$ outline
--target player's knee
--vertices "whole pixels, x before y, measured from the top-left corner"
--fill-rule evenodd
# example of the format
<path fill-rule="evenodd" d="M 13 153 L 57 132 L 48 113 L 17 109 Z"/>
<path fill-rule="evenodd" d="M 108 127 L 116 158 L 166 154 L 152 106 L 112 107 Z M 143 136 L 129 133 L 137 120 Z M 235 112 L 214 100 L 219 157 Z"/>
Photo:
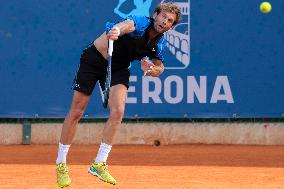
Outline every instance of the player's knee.
<path fill-rule="evenodd" d="M 71 120 L 78 121 L 80 118 L 81 120 L 82 115 L 83 117 L 84 110 L 71 110 L 69 113 L 69 117 Z"/>
<path fill-rule="evenodd" d="M 120 122 L 121 122 L 124 114 L 124 108 L 118 107 L 113 108 L 111 109 L 111 113 L 110 117 L 111 117 L 113 121 Z"/>

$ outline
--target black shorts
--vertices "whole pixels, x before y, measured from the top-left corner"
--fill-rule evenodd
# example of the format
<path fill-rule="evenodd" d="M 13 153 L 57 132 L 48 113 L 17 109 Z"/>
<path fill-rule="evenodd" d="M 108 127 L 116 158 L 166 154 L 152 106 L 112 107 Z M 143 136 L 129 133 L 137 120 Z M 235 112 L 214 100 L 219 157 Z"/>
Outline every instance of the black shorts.
<path fill-rule="evenodd" d="M 91 95 L 97 81 L 99 81 L 99 83 L 103 91 L 105 88 L 105 84 L 107 69 L 108 62 L 107 61 L 96 48 L 93 44 L 91 46 L 85 49 L 84 50 L 81 56 L 80 61 L 80 65 L 76 75 L 72 86 L 73 90 L 79 91 L 84 93 L 88 95 Z M 111 86 L 118 85 L 116 84 L 121 84 L 125 85 L 128 90 L 129 84 L 129 80 L 130 72 L 128 68 L 126 67 L 127 68 L 113 69 L 112 68 L 111 77 Z M 113 66 L 113 61 L 112 64 Z"/>

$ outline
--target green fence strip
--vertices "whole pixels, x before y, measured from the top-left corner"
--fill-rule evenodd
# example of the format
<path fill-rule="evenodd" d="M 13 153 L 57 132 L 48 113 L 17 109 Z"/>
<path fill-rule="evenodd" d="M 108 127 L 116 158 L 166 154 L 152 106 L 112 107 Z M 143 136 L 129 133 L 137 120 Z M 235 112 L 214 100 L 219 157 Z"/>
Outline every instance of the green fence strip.
<path fill-rule="evenodd" d="M 24 122 L 23 125 L 22 129 L 23 128 L 22 144 L 31 144 L 31 123 L 27 122 Z"/>

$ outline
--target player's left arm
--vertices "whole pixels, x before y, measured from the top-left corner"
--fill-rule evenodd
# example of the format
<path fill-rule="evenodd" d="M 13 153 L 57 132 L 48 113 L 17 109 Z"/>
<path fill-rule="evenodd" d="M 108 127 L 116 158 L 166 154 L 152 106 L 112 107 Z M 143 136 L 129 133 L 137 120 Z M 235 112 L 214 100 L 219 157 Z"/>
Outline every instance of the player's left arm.
<path fill-rule="evenodd" d="M 148 75 L 153 77 L 157 77 L 161 75 L 164 70 L 164 66 L 162 61 L 159 59 L 154 59 L 156 58 L 152 59 L 152 62 L 154 65 L 150 71 L 145 75 Z"/>
<path fill-rule="evenodd" d="M 166 47 L 166 41 L 164 35 L 158 42 L 157 46 L 156 47 L 156 53 L 155 57 L 152 58 L 152 63 L 155 65 L 151 68 L 153 69 L 149 71 L 149 75 L 153 77 L 157 77 L 161 75 L 164 70 L 164 55 Z"/>

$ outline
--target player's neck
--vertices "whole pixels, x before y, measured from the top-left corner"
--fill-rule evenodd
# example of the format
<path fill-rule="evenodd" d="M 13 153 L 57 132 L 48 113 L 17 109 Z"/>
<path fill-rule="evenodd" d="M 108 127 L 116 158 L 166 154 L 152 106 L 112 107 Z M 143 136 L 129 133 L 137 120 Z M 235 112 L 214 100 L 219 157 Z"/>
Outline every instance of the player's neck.
<path fill-rule="evenodd" d="M 151 40 L 158 36 L 160 34 L 158 32 L 153 29 L 150 29 L 149 32 L 149 40 Z"/>

